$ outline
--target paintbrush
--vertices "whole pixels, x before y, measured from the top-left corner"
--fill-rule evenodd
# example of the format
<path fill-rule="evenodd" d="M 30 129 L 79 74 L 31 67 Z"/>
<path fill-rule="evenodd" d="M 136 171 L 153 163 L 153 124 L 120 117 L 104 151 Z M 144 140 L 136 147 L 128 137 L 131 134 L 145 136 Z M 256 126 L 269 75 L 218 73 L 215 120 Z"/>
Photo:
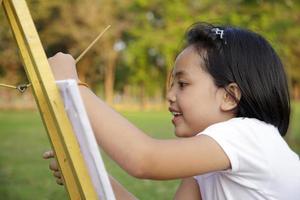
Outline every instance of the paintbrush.
<path fill-rule="evenodd" d="M 96 37 L 84 51 L 77 57 L 75 61 L 76 61 L 77 64 L 81 59 L 94 45 L 102 36 L 111 26 L 112 25 L 109 25 Z"/>

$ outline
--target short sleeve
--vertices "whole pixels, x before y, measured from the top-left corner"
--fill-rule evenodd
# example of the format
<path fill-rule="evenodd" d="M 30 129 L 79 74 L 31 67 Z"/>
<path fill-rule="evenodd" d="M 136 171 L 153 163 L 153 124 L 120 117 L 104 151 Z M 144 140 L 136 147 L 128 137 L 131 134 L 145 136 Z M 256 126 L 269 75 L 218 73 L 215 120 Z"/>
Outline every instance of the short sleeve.
<path fill-rule="evenodd" d="M 231 167 L 231 171 L 238 171 L 239 167 L 239 162 L 238 155 L 236 150 L 237 149 L 232 146 L 231 142 L 226 136 L 224 139 L 224 134 L 227 134 L 225 133 L 220 133 L 220 131 L 218 129 L 212 128 L 208 130 L 203 132 L 202 135 L 206 135 L 214 139 L 219 145 L 223 150 L 229 159 L 230 161 Z M 217 133 L 219 134 L 216 134 Z"/>
<path fill-rule="evenodd" d="M 197 135 L 206 135 L 214 139 L 218 143 L 225 153 L 230 160 L 231 168 L 230 172 L 244 172 L 248 173 L 255 170 L 259 173 L 265 165 L 265 160 L 262 155 L 262 150 L 259 143 L 258 139 L 256 136 L 257 133 L 256 128 L 256 123 L 247 118 L 233 118 L 233 119 L 223 122 L 215 124 L 209 127 L 202 132 Z"/>

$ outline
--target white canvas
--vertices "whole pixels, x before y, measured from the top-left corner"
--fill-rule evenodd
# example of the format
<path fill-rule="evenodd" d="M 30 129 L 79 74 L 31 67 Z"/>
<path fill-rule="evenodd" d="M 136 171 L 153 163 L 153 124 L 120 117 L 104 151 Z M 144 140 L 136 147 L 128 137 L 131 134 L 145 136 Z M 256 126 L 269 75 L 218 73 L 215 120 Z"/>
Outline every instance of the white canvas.
<path fill-rule="evenodd" d="M 86 112 L 84 106 L 83 102 L 81 98 L 78 86 L 75 80 L 64 80 L 60 81 L 57 81 L 57 84 L 61 93 L 64 103 L 65 109 L 70 120 L 75 134 L 88 169 L 91 178 L 99 199 L 104 200 L 115 200 L 115 198 L 102 158 L 92 129 Z"/>

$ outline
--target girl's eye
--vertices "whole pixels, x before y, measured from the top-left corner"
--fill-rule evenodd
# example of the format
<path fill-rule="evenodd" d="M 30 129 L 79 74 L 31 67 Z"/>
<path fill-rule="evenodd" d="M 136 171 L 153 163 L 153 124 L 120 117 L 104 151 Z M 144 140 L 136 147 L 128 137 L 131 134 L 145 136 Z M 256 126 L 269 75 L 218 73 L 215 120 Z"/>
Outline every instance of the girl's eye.
<path fill-rule="evenodd" d="M 187 87 L 187 83 L 180 81 L 178 81 L 179 88 L 183 89 L 186 85 Z"/>

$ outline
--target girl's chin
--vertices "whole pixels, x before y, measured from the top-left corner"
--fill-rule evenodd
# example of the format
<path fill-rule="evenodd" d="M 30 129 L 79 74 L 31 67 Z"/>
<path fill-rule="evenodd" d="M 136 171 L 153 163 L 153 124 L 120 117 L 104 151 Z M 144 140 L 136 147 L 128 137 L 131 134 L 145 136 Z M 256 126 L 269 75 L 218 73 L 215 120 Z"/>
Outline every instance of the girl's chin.
<path fill-rule="evenodd" d="M 198 134 L 196 133 L 186 131 L 182 131 L 178 130 L 175 129 L 175 135 L 178 137 L 185 138 L 189 137 L 193 137 L 194 136 Z"/>

